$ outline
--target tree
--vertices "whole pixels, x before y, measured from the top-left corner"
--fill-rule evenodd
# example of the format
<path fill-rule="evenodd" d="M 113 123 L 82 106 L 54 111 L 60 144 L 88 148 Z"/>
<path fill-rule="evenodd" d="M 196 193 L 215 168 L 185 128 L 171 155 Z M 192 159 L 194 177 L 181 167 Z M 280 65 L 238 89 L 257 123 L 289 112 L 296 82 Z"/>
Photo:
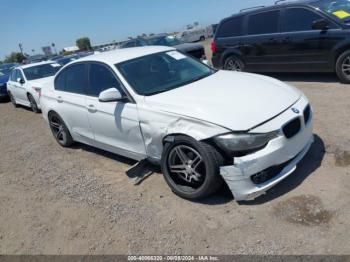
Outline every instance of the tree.
<path fill-rule="evenodd" d="M 84 37 L 79 39 L 76 41 L 76 44 L 80 50 L 85 51 L 91 50 L 92 49 L 91 47 L 91 43 L 89 38 L 88 37 Z"/>
<path fill-rule="evenodd" d="M 14 62 L 18 63 L 22 63 L 26 58 L 25 56 L 20 53 L 16 52 L 13 52 L 8 56 L 5 57 L 7 58 L 3 61 L 6 63 L 14 63 Z"/>

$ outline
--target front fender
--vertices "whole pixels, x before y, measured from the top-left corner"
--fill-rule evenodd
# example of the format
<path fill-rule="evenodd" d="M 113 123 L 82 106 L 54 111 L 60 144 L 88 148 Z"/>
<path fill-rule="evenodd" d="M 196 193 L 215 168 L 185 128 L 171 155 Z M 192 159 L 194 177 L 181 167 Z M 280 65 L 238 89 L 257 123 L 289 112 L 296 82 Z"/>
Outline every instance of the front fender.
<path fill-rule="evenodd" d="M 146 150 L 148 157 L 160 161 L 163 149 L 163 142 L 164 138 L 172 134 L 176 135 L 181 134 L 192 137 L 198 141 L 204 140 L 223 133 L 229 132 L 231 130 L 204 121 L 183 116 L 161 111 L 157 111 L 147 108 L 142 108 L 139 112 L 140 127 L 142 132 Z"/>

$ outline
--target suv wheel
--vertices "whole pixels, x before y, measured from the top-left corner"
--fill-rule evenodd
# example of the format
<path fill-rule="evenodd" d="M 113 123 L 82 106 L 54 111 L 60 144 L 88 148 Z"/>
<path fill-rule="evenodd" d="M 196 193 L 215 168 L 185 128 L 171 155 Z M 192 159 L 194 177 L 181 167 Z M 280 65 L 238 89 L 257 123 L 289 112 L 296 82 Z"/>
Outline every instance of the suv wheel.
<path fill-rule="evenodd" d="M 339 57 L 336 63 L 336 72 L 338 77 L 342 83 L 345 83 L 350 84 L 350 51 L 347 51 L 342 54 Z"/>
<path fill-rule="evenodd" d="M 237 57 L 235 56 L 229 56 L 225 61 L 224 65 L 224 69 L 230 71 L 244 71 L 245 66 L 243 61 Z"/>
<path fill-rule="evenodd" d="M 199 142 L 189 137 L 183 136 L 176 136 L 174 142 L 165 144 L 162 156 L 161 165 L 165 180 L 175 194 L 183 198 L 193 200 L 204 198 L 216 192 L 222 184 L 222 180 L 219 174 L 220 168 L 224 162 L 222 155 L 212 146 L 203 142 Z"/>
<path fill-rule="evenodd" d="M 10 100 L 12 104 L 16 109 L 18 106 L 15 99 L 11 93 L 9 91 L 8 94 L 10 98 Z"/>
<path fill-rule="evenodd" d="M 31 94 L 28 94 L 28 99 L 30 103 L 30 106 L 33 112 L 35 113 L 39 113 L 40 109 L 39 111 L 37 104 L 35 100 Z"/>
<path fill-rule="evenodd" d="M 68 147 L 72 145 L 74 143 L 73 138 L 72 138 L 68 129 L 63 121 L 59 115 L 53 112 L 49 116 L 49 122 L 51 130 L 56 140 L 60 145 L 64 147 Z"/>

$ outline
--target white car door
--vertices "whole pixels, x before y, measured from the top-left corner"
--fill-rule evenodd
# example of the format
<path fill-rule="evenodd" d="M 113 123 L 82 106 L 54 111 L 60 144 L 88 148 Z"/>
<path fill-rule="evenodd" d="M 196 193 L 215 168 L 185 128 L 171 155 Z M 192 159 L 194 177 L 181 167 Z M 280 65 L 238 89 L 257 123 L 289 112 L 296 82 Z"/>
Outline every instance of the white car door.
<path fill-rule="evenodd" d="M 18 80 L 22 78 L 24 80 L 23 76 L 20 70 L 18 69 L 16 69 L 12 72 L 10 80 L 8 84 L 8 88 L 15 99 L 17 103 L 24 104 L 27 102 L 24 100 L 25 96 L 25 91 L 24 84 L 19 82 Z"/>
<path fill-rule="evenodd" d="M 126 100 L 117 102 L 99 102 L 98 95 L 99 97 L 100 92 L 113 87 L 118 89 L 123 94 L 125 94 L 118 79 L 110 68 L 106 65 L 99 63 L 91 63 L 89 67 L 89 87 L 86 100 L 88 116 L 90 124 L 94 132 L 95 142 L 96 147 L 118 154 L 135 159 L 140 160 L 144 158 L 146 154 L 144 143 L 139 123 L 137 107 L 135 103 Z"/>
<path fill-rule="evenodd" d="M 19 99 L 25 104 L 30 104 L 27 97 L 27 89 L 26 91 L 27 86 L 27 82 L 28 82 L 24 76 L 24 75 L 21 69 L 17 69 L 18 71 L 16 75 L 16 79 L 17 81 L 15 85 L 16 87 L 16 94 Z"/>
<path fill-rule="evenodd" d="M 94 136 L 89 124 L 86 106 L 87 75 L 87 66 L 83 63 L 79 63 L 68 67 L 60 72 L 55 81 L 55 99 L 59 105 L 58 106 L 58 113 L 68 127 L 73 138 L 76 141 L 88 144 L 93 144 Z"/>

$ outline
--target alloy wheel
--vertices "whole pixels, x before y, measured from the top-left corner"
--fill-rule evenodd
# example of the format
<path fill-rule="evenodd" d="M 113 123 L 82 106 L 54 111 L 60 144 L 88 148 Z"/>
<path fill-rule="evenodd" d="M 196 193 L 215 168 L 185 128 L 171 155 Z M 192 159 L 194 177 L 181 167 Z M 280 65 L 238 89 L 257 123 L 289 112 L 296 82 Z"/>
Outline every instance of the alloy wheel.
<path fill-rule="evenodd" d="M 62 144 L 65 144 L 67 140 L 67 135 L 65 127 L 61 120 L 57 117 L 56 116 L 52 116 L 50 120 L 50 125 L 53 133 L 58 142 Z"/>
<path fill-rule="evenodd" d="M 199 188 L 203 183 L 205 179 L 206 174 L 206 170 L 204 161 L 200 154 L 194 149 L 186 145 L 177 145 L 170 151 L 168 159 L 168 166 L 170 174 L 173 180 L 178 184 L 183 184 L 190 187 L 195 188 Z"/>
<path fill-rule="evenodd" d="M 348 77 L 346 78 L 350 79 L 350 56 L 347 56 L 344 60 L 342 64 L 342 71 L 345 77 Z"/>
<path fill-rule="evenodd" d="M 243 70 L 242 65 L 238 60 L 232 58 L 228 60 L 226 64 L 225 69 L 231 71 L 239 71 L 239 72 Z"/>

